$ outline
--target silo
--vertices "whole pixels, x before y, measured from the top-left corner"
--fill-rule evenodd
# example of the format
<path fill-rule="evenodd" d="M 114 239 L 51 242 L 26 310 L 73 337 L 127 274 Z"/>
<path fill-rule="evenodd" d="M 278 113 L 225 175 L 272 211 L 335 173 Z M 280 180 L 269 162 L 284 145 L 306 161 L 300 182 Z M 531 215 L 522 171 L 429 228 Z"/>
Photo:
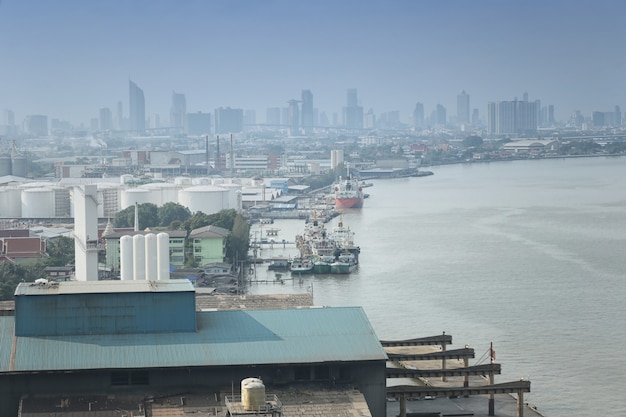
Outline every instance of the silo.
<path fill-rule="evenodd" d="M 26 157 L 22 156 L 14 156 L 11 161 L 12 165 L 12 175 L 20 177 L 26 177 L 27 173 L 27 162 Z"/>
<path fill-rule="evenodd" d="M 145 271 L 145 241 L 144 236 L 140 234 L 133 235 L 133 280 L 146 280 Z"/>
<path fill-rule="evenodd" d="M 211 179 L 209 178 L 203 177 L 199 177 L 197 178 L 193 178 L 192 180 L 192 184 L 195 185 L 211 185 Z"/>
<path fill-rule="evenodd" d="M 12 173 L 12 164 L 11 157 L 9 156 L 0 156 L 0 176 L 4 176 L 11 175 Z"/>
<path fill-rule="evenodd" d="M 22 217 L 27 218 L 50 218 L 55 217 L 55 197 L 54 190 L 50 188 L 28 188 L 21 191 L 21 205 Z"/>
<path fill-rule="evenodd" d="M 134 182 L 134 178 L 132 175 L 128 174 L 124 174 L 120 176 L 120 183 L 121 185 L 130 184 Z"/>
<path fill-rule="evenodd" d="M 120 276 L 121 280 L 133 280 L 133 239 L 130 235 L 125 235 L 120 238 Z"/>
<path fill-rule="evenodd" d="M 150 202 L 158 206 L 161 206 L 169 202 L 178 202 L 178 191 L 180 186 L 170 183 L 150 183 L 150 184 L 141 185 L 140 189 L 144 189 L 150 191 L 150 196 L 149 198 Z"/>
<path fill-rule="evenodd" d="M 265 387 L 261 379 L 255 378 L 247 378 L 241 381 L 241 399 L 244 410 L 249 411 L 259 411 L 265 404 Z"/>
<path fill-rule="evenodd" d="M 213 184 L 211 185 L 219 186 L 225 183 L 225 179 L 223 178 L 213 178 L 211 183 Z"/>
<path fill-rule="evenodd" d="M 162 232 L 157 234 L 158 271 L 157 278 L 159 280 L 170 280 L 170 275 L 169 248 L 169 234 Z"/>
<path fill-rule="evenodd" d="M 156 234 L 152 233 L 145 234 L 145 275 L 147 280 L 157 280 L 158 276 L 158 261 L 157 242 L 157 238 Z"/>
<path fill-rule="evenodd" d="M 179 191 L 179 200 L 180 204 L 187 207 L 193 213 L 200 211 L 206 214 L 213 214 L 218 212 L 227 207 L 228 201 L 228 191 L 224 188 L 206 185 L 208 186 L 198 186 L 185 188 Z"/>
<path fill-rule="evenodd" d="M 21 195 L 22 189 L 15 187 L 4 187 L 0 189 L 0 217 L 22 217 L 22 212 Z"/>
<path fill-rule="evenodd" d="M 150 202 L 150 191 L 145 189 L 137 188 L 130 188 L 122 191 L 121 196 L 121 210 L 125 209 L 136 204 L 144 204 Z"/>
<path fill-rule="evenodd" d="M 174 179 L 174 183 L 178 185 L 191 185 L 192 183 L 192 181 L 190 177 L 177 177 Z"/>

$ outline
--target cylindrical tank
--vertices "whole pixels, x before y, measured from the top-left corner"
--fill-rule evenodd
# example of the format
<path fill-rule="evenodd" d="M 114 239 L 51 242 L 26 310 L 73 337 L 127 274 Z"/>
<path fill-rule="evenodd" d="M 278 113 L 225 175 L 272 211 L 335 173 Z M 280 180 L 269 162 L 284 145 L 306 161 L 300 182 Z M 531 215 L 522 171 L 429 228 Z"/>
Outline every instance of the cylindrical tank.
<path fill-rule="evenodd" d="M 150 191 L 145 189 L 137 188 L 130 188 L 122 191 L 121 200 L 121 210 L 125 209 L 136 204 L 144 204 L 150 202 Z"/>
<path fill-rule="evenodd" d="M 177 177 L 174 179 L 174 183 L 178 185 L 191 185 L 192 183 L 192 182 L 191 178 L 187 177 Z"/>
<path fill-rule="evenodd" d="M 225 183 L 225 179 L 223 178 L 213 178 L 212 181 L 212 185 L 218 186 L 223 184 Z"/>
<path fill-rule="evenodd" d="M 171 183 L 150 183 L 150 184 L 141 185 L 140 189 L 148 190 L 150 192 L 149 201 L 150 202 L 158 206 L 162 206 L 164 204 L 168 202 L 178 202 L 178 190 L 181 187 Z"/>
<path fill-rule="evenodd" d="M 138 234 L 133 236 L 133 252 L 134 256 L 133 269 L 133 280 L 146 280 L 145 271 L 145 240 L 143 235 Z"/>
<path fill-rule="evenodd" d="M 133 280 L 133 237 L 128 235 L 120 237 L 120 276 L 121 280 Z"/>
<path fill-rule="evenodd" d="M 217 213 L 223 209 L 227 208 L 228 196 L 228 192 L 225 188 L 210 186 L 195 186 L 179 190 L 179 197 L 178 199 L 181 205 L 186 206 L 193 213 L 200 211 L 206 214 L 212 214 Z"/>
<path fill-rule="evenodd" d="M 241 185 L 235 184 L 223 184 L 222 187 L 228 190 L 228 209 L 234 209 L 240 212 L 242 208 L 241 197 Z"/>
<path fill-rule="evenodd" d="M 170 280 L 170 275 L 169 248 L 169 234 L 162 232 L 157 234 L 158 272 L 157 280 Z"/>
<path fill-rule="evenodd" d="M 204 177 L 200 177 L 198 178 L 193 178 L 192 180 L 192 184 L 195 185 L 211 185 L 211 179 L 209 178 Z"/>
<path fill-rule="evenodd" d="M 54 190 L 50 188 L 29 188 L 21 191 L 22 218 L 50 218 L 55 217 L 55 197 Z"/>
<path fill-rule="evenodd" d="M 158 272 L 158 259 L 157 242 L 157 238 L 156 234 L 152 233 L 145 234 L 145 275 L 147 280 L 157 280 Z"/>
<path fill-rule="evenodd" d="M 122 185 L 131 183 L 134 181 L 134 177 L 132 175 L 128 174 L 124 174 L 120 176 L 120 184 Z"/>
<path fill-rule="evenodd" d="M 11 157 L 7 156 L 0 156 L 0 176 L 4 176 L 11 175 L 12 173 L 12 164 Z"/>
<path fill-rule="evenodd" d="M 27 162 L 26 157 L 21 156 L 17 156 L 13 158 L 12 159 L 12 175 L 20 177 L 26 177 L 27 173 Z"/>
<path fill-rule="evenodd" d="M 259 411 L 265 404 L 265 387 L 261 379 L 255 378 L 247 378 L 241 381 L 241 395 L 243 408 L 247 411 Z"/>
<path fill-rule="evenodd" d="M 22 209 L 21 198 L 21 194 L 22 190 L 18 188 L 14 187 L 4 187 L 0 189 L 0 217 L 21 217 Z"/>

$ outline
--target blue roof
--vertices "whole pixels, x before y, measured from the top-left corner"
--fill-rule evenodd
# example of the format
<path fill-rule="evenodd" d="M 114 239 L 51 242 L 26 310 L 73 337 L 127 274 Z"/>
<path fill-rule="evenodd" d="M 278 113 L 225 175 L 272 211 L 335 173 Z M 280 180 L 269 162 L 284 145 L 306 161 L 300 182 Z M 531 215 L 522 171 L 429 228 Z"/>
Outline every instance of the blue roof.
<path fill-rule="evenodd" d="M 387 360 L 387 356 L 362 308 L 356 307 L 267 310 L 234 310 L 197 312 L 198 331 L 185 333 L 56 336 L 38 337 L 16 337 L 13 349 L 14 317 L 0 317 L 0 372 L 50 371 L 57 370 L 147 368 L 154 367 L 250 365 L 354 361 Z"/>

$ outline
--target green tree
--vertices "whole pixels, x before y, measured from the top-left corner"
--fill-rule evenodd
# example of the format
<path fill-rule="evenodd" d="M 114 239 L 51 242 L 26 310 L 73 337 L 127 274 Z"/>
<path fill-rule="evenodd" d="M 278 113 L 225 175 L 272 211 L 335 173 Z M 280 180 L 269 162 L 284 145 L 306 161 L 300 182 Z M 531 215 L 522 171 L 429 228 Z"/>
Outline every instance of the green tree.
<path fill-rule="evenodd" d="M 483 144 L 483 140 L 481 137 L 473 135 L 474 136 L 469 136 L 464 139 L 463 141 L 463 145 L 468 148 L 478 148 Z"/>
<path fill-rule="evenodd" d="M 159 226 L 160 223 L 158 213 L 158 207 L 152 203 L 138 204 L 139 224 L 138 230 L 142 230 Z M 117 214 L 113 221 L 113 225 L 116 227 L 134 227 L 135 206 L 130 206 L 125 209 L 117 213 Z"/>
<path fill-rule="evenodd" d="M 44 265 L 40 263 L 24 266 L 7 262 L 0 262 L 0 300 L 12 300 L 17 286 L 21 282 L 32 282 L 39 278 L 45 277 Z"/>
<path fill-rule="evenodd" d="M 239 261 L 246 260 L 249 248 L 250 228 L 249 224 L 240 214 L 236 214 L 233 226 L 226 242 L 226 257 L 233 263 Z"/>
<path fill-rule="evenodd" d="M 48 257 L 45 262 L 47 266 L 63 266 L 75 263 L 75 241 L 71 238 L 62 236 L 54 240 L 47 241 L 46 250 Z"/>
<path fill-rule="evenodd" d="M 179 224 L 185 221 L 191 217 L 191 213 L 188 208 L 178 203 L 168 202 L 158 208 L 159 225 L 163 227 L 168 227 L 173 224 L 176 220 Z"/>

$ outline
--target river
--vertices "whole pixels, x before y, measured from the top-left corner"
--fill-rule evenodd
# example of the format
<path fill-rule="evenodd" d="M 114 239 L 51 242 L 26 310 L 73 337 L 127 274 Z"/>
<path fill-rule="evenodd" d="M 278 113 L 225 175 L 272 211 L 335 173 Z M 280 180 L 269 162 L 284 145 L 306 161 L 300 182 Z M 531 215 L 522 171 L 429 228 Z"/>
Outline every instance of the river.
<path fill-rule="evenodd" d="M 279 283 L 251 283 L 249 294 L 313 291 L 315 304 L 333 306 L 362 305 L 381 340 L 431 336 L 445 332 L 453 337 L 452 349 L 468 345 L 476 350 L 477 362 L 493 341 L 497 362 L 502 364 L 503 373 L 495 382 L 513 381 L 521 377 L 531 380 L 531 392 L 524 397 L 548 417 L 603 415 L 626 416 L 624 359 L 620 349 L 626 342 L 626 160 L 623 156 L 465 164 L 429 168 L 435 173 L 430 177 L 376 180 L 362 209 L 345 211 L 342 221 L 354 231 L 361 250 L 359 270 L 348 276 L 306 276 Z M 304 221 L 282 220 L 271 226 L 280 229 L 278 238 L 290 241 L 304 229 Z M 263 251 L 262 256 L 295 255 L 295 247 L 278 245 Z M 274 280 L 274 273 L 259 268 L 256 279 Z"/>

